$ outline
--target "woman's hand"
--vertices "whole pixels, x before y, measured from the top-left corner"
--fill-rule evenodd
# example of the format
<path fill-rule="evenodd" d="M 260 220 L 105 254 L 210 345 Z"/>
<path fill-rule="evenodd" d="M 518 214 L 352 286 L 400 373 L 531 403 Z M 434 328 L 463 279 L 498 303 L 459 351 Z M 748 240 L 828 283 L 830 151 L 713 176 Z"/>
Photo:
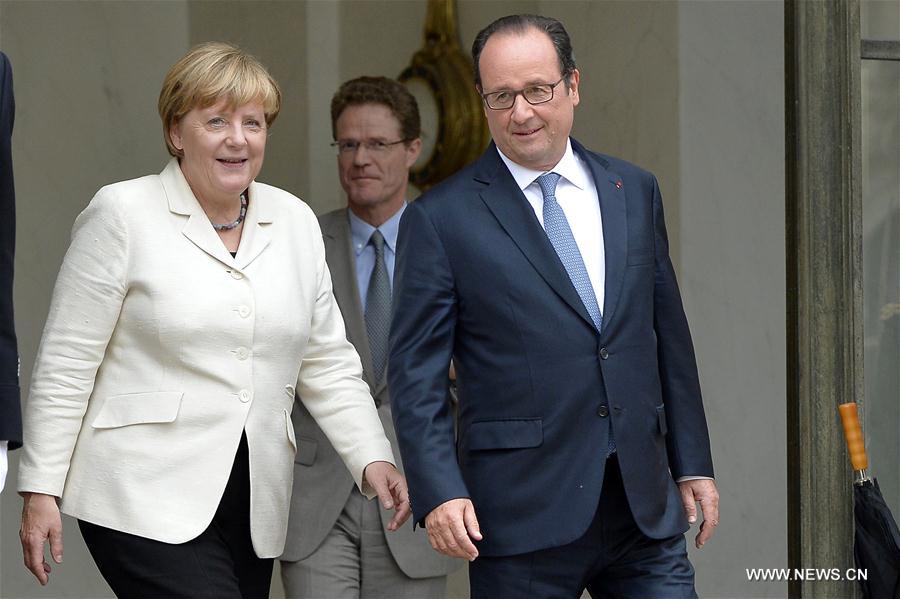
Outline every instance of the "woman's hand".
<path fill-rule="evenodd" d="M 407 485 L 405 477 L 397 471 L 392 463 L 381 461 L 376 461 L 367 465 L 363 474 L 364 478 L 377 494 L 380 502 L 385 509 L 394 509 L 394 515 L 387 527 L 389 531 L 395 531 L 411 516 L 411 510 Z"/>
<path fill-rule="evenodd" d="M 49 582 L 49 575 L 51 568 L 44 558 L 44 544 L 49 539 L 50 551 L 54 563 L 61 563 L 63 555 L 62 527 L 60 513 L 55 496 L 45 494 L 24 492 L 22 495 L 24 499 L 20 537 L 23 550 L 24 564 L 35 576 L 42 586 Z"/>

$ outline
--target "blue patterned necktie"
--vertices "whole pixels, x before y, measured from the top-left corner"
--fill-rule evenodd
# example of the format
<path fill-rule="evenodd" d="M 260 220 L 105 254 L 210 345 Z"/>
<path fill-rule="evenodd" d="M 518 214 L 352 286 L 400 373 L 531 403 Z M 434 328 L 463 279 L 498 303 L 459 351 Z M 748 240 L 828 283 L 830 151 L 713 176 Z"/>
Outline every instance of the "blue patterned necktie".
<path fill-rule="evenodd" d="M 377 385 L 381 380 L 387 363 L 391 308 L 391 289 L 386 264 L 384 258 L 384 238 L 381 232 L 376 229 L 372 234 L 368 243 L 373 245 L 375 252 L 375 264 L 368 284 L 364 317 L 367 331 L 375 379 L 372 384 Z"/>
<path fill-rule="evenodd" d="M 543 210 L 544 228 L 547 235 L 594 324 L 598 332 L 602 329 L 602 314 L 580 251 L 576 243 L 567 219 L 555 196 L 556 187 L 561 175 L 551 172 L 539 176 L 536 180 L 541 188 L 543 196 Z M 611 421 L 609 429 L 607 456 L 611 455 L 616 448 Z"/>
<path fill-rule="evenodd" d="M 555 196 L 555 189 L 561 176 L 553 172 L 542 174 L 536 179 L 541 188 L 543 196 L 543 214 L 545 231 L 597 330 L 600 331 L 602 323 L 601 311 L 582 257 L 573 235 L 567 219 Z"/>

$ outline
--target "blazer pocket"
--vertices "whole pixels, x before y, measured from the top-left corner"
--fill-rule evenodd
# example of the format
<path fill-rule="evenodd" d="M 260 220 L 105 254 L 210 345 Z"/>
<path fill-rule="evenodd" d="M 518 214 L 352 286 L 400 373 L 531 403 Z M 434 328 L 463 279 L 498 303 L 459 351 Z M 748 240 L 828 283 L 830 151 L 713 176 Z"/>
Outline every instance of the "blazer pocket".
<path fill-rule="evenodd" d="M 516 419 L 483 421 L 473 422 L 468 431 L 468 449 L 473 450 L 514 449 L 538 447 L 543 443 L 542 419 L 538 418 Z"/>
<path fill-rule="evenodd" d="M 96 429 L 109 429 L 138 424 L 157 423 L 170 423 L 174 421 L 178 414 L 183 396 L 183 392 L 150 392 L 148 393 L 136 393 L 113 396 L 108 397 L 104 402 L 99 413 L 92 423 L 92 427 Z"/>
<path fill-rule="evenodd" d="M 656 407 L 658 427 L 660 434 L 664 436 L 667 434 L 667 424 L 664 406 L 664 404 Z"/>
<path fill-rule="evenodd" d="M 296 453 L 297 450 L 297 444 L 290 411 L 284 409 L 283 411 L 284 415 L 287 439 Z"/>
<path fill-rule="evenodd" d="M 649 248 L 641 248 L 637 249 L 631 250 L 628 253 L 626 262 L 627 266 L 632 266 L 648 264 L 652 263 L 654 258 Z"/>
<path fill-rule="evenodd" d="M 311 466 L 314 464 L 317 452 L 317 446 L 318 444 L 316 440 L 304 437 L 300 437 L 299 444 L 295 458 L 296 463 L 306 466 Z"/>

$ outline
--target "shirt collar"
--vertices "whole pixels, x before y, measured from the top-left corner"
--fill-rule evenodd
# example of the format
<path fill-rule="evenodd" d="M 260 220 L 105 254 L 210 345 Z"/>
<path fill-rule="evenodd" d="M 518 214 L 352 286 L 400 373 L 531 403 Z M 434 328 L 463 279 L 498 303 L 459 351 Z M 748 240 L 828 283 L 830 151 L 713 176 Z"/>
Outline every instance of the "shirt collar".
<path fill-rule="evenodd" d="M 509 158 L 497 147 L 497 151 L 521 190 L 525 190 L 530 185 L 534 183 L 537 177 L 547 172 L 555 172 L 581 190 L 587 189 L 588 183 L 587 178 L 588 174 L 586 166 L 574 152 L 571 144 L 571 140 L 567 139 L 566 149 L 563 156 L 555 166 L 548 171 L 538 171 L 525 167 L 514 162 Z"/>
<path fill-rule="evenodd" d="M 354 251 L 357 256 L 360 254 L 369 242 L 370 237 L 376 228 L 359 217 L 348 208 L 349 221 Z M 400 219 L 406 207 L 405 201 L 398 211 L 386 221 L 378 227 L 384 237 L 386 245 L 392 252 L 396 252 L 396 245 L 398 236 Z"/>

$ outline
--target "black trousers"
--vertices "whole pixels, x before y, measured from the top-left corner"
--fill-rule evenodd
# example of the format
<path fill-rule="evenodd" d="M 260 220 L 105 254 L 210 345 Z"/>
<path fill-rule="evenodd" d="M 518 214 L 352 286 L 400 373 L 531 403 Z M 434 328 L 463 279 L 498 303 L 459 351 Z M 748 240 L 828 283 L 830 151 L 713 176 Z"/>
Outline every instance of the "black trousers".
<path fill-rule="evenodd" d="M 569 544 L 519 555 L 495 557 L 479 556 L 469 567 L 471 599 L 577 599 L 586 588 L 593 599 L 695 599 L 694 571 L 687 557 L 685 537 L 681 535 L 660 540 L 648 538 L 637 528 L 627 502 L 617 458 L 614 453 L 607 462 L 602 492 L 594 519 L 583 536 Z"/>
<path fill-rule="evenodd" d="M 273 560 L 257 558 L 253 549 L 250 534 L 249 464 L 246 436 L 242 436 L 229 480 L 218 508 L 209 527 L 195 539 L 181 544 L 169 544 L 106 528 L 79 519 L 79 527 L 91 554 L 101 573 L 117 597 L 125 599 L 189 599 L 204 598 L 227 599 L 268 599 Z"/>

